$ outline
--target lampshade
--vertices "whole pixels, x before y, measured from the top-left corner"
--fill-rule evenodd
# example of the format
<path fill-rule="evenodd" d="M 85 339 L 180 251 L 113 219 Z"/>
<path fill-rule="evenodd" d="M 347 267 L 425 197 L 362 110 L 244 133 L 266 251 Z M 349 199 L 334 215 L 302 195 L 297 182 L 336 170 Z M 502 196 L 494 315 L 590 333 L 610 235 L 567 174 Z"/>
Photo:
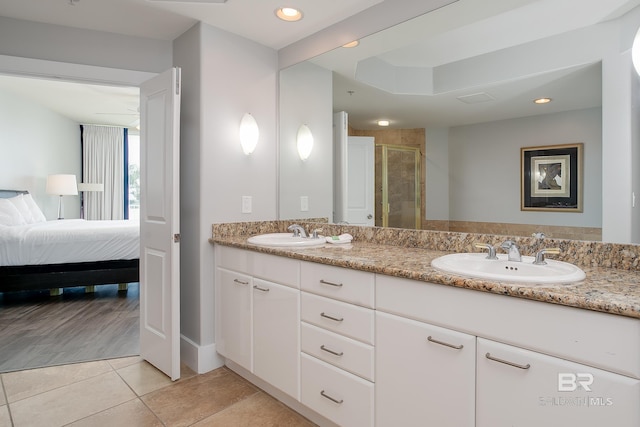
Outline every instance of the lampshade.
<path fill-rule="evenodd" d="M 92 183 L 80 183 L 76 186 L 78 187 L 78 191 L 86 192 L 91 191 L 95 191 L 100 192 L 104 191 L 104 184 Z"/>
<path fill-rule="evenodd" d="M 58 174 L 54 175 L 48 175 L 46 183 L 46 194 L 57 195 L 61 196 L 64 195 L 78 195 L 78 189 L 76 181 L 76 176 L 71 174 Z"/>
<path fill-rule="evenodd" d="M 313 148 L 314 140 L 311 131 L 308 126 L 303 124 L 299 128 L 297 134 L 297 148 L 300 158 L 304 161 L 309 157 L 311 152 Z"/>
<path fill-rule="evenodd" d="M 245 113 L 242 119 L 240 124 L 239 131 L 240 142 L 244 153 L 247 155 L 251 154 L 255 149 L 258 141 L 259 135 L 259 129 L 256 121 L 251 114 Z"/>

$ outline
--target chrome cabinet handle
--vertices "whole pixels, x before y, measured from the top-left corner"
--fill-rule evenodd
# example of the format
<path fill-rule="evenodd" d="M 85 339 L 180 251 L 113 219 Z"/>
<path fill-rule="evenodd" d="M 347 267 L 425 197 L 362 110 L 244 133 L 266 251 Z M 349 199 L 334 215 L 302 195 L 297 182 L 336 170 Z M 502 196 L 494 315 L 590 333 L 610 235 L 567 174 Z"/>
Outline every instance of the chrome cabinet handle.
<path fill-rule="evenodd" d="M 451 344 L 432 338 L 432 336 L 428 336 L 427 339 L 427 341 L 445 346 L 455 349 L 461 349 L 465 346 L 461 345 L 457 345 Z"/>
<path fill-rule="evenodd" d="M 486 358 L 490 360 L 491 360 L 511 366 L 521 369 L 526 370 L 530 368 L 530 364 L 523 365 L 497 358 L 490 355 L 490 353 L 486 353 Z"/>
<path fill-rule="evenodd" d="M 320 315 L 320 316 L 337 322 L 341 322 L 345 319 L 344 318 L 340 318 L 334 317 L 330 315 L 328 315 L 324 312 L 323 311 Z"/>
<path fill-rule="evenodd" d="M 260 291 L 264 292 L 268 292 L 271 290 L 268 288 L 264 288 L 257 286 L 259 285 L 254 285 L 253 288 Z"/>
<path fill-rule="evenodd" d="M 245 285 L 249 284 L 249 282 L 240 280 L 238 279 L 234 279 L 234 282 L 238 284 L 242 284 Z"/>
<path fill-rule="evenodd" d="M 341 283 L 335 283 L 327 281 L 323 279 L 321 279 L 320 282 L 322 284 L 324 284 L 336 287 L 341 287 L 344 285 Z"/>
<path fill-rule="evenodd" d="M 342 399 L 339 400 L 332 397 L 326 394 L 324 390 L 323 389 L 320 393 L 321 395 L 327 399 L 331 400 L 333 402 L 338 404 L 342 404 L 344 400 Z"/>
<path fill-rule="evenodd" d="M 337 352 L 332 350 L 328 348 L 321 344 L 320 349 L 331 354 L 338 356 L 341 356 L 345 353 L 341 352 Z"/>

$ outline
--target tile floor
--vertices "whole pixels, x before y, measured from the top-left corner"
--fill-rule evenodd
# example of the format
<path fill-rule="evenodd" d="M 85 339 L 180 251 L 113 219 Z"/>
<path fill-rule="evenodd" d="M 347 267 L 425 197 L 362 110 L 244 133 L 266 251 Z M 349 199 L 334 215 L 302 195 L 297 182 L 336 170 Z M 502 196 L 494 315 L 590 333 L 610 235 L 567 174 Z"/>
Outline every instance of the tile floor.
<path fill-rule="evenodd" d="M 49 426 L 146 426 L 172 426 L 225 427 L 310 426 L 314 425 L 236 374 L 224 367 L 199 376 L 184 366 L 179 380 L 174 382 L 139 357 L 130 357 L 6 373 L 0 375 L 0 427 Z"/>

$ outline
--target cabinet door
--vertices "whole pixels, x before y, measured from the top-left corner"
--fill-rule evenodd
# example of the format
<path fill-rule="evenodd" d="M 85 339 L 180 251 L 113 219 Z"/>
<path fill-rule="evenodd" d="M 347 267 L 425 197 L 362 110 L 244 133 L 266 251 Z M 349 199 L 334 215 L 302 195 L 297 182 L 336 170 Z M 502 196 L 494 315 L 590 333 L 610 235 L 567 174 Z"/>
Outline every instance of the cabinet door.
<path fill-rule="evenodd" d="M 376 427 L 397 426 L 421 426 L 456 427 L 473 426 L 475 417 L 475 337 L 454 331 L 384 313 L 376 312 Z"/>
<path fill-rule="evenodd" d="M 293 397 L 299 400 L 299 363 L 300 341 L 299 296 L 300 292 L 296 289 L 253 278 L 253 326 L 254 374 Z"/>
<path fill-rule="evenodd" d="M 252 372 L 252 306 L 251 295 L 252 277 L 220 268 L 216 268 L 217 277 L 216 284 L 216 348 L 217 352 L 248 370 Z"/>
<path fill-rule="evenodd" d="M 477 353 L 477 427 L 488 427 L 516 426 L 521 427 L 564 426 L 599 427 L 609 425 L 620 427 L 636 427 L 640 425 L 640 380 L 635 379 L 538 353 L 483 339 L 478 338 Z"/>

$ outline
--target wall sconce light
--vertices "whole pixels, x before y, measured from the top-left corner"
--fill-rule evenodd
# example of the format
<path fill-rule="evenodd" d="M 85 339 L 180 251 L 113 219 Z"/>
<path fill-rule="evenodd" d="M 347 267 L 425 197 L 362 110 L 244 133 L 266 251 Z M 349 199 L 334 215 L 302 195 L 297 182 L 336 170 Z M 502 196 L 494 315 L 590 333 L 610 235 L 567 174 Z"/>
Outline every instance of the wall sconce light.
<path fill-rule="evenodd" d="M 313 148 L 314 141 L 313 136 L 308 126 L 303 124 L 299 128 L 297 134 L 297 148 L 300 158 L 304 161 L 309 157 Z"/>
<path fill-rule="evenodd" d="M 46 183 L 46 194 L 59 195 L 58 212 L 58 220 L 64 219 L 64 209 L 62 196 L 67 195 L 77 195 L 78 193 L 77 184 L 75 175 L 67 174 L 58 174 L 54 175 L 48 175 Z"/>
<path fill-rule="evenodd" d="M 251 154 L 255 149 L 258 141 L 259 135 L 259 129 L 256 121 L 251 114 L 245 113 L 240 123 L 239 132 L 239 136 L 242 149 L 245 155 Z"/>

